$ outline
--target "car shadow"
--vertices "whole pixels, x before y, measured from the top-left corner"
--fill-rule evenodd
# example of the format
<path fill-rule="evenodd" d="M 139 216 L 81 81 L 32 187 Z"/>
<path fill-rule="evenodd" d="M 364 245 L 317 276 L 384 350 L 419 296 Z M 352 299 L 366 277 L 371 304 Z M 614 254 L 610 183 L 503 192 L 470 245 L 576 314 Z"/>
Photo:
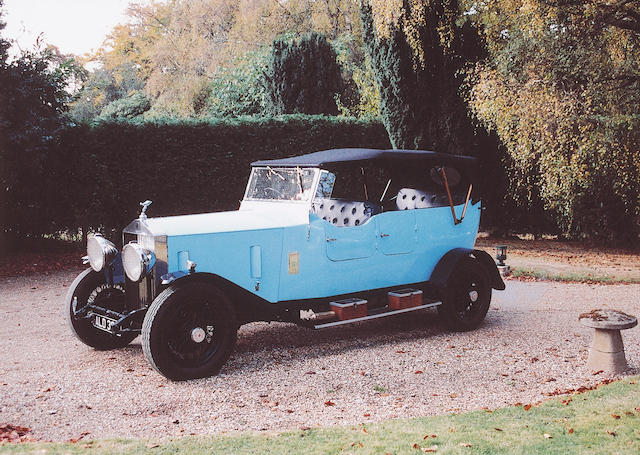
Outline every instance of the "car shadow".
<path fill-rule="evenodd" d="M 229 360 L 222 368 L 221 373 L 227 376 L 263 371 L 275 365 L 290 365 L 294 368 L 308 360 L 349 353 L 363 349 L 387 345 L 400 345 L 405 342 L 433 338 L 444 338 L 455 337 L 458 333 L 447 328 L 438 316 L 435 308 L 400 315 L 316 330 L 289 323 L 269 323 L 263 322 L 251 323 L 241 327 L 236 347 Z M 500 315 L 490 312 L 478 330 L 492 331 L 503 325 Z M 133 343 L 118 351 L 139 355 L 143 355 L 139 337 Z"/>
<path fill-rule="evenodd" d="M 451 330 L 442 324 L 435 310 L 427 310 L 407 314 L 316 330 L 285 323 L 253 323 L 243 327 L 239 333 L 237 346 L 229 361 L 221 370 L 225 375 L 244 374 L 256 371 L 263 371 L 276 363 L 280 365 L 289 365 L 300 364 L 307 360 L 343 354 L 371 347 L 400 344 L 404 342 L 432 338 L 456 336 L 457 332 Z M 478 330 L 492 330 L 501 325 L 499 315 L 490 314 Z"/>

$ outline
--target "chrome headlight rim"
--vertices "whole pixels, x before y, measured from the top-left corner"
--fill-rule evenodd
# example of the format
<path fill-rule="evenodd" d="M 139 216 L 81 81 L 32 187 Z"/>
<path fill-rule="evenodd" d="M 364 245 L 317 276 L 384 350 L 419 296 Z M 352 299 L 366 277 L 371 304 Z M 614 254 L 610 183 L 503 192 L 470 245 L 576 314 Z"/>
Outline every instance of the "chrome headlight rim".
<path fill-rule="evenodd" d="M 98 273 L 112 264 L 118 253 L 118 251 L 115 245 L 100 234 L 96 233 L 89 237 L 87 241 L 87 254 L 91 268 Z"/>
<path fill-rule="evenodd" d="M 124 270 L 127 277 L 134 282 L 138 282 L 150 274 L 155 264 L 156 260 L 155 254 L 147 249 L 146 249 L 136 242 L 130 242 L 123 248 L 122 255 L 122 261 Z"/>

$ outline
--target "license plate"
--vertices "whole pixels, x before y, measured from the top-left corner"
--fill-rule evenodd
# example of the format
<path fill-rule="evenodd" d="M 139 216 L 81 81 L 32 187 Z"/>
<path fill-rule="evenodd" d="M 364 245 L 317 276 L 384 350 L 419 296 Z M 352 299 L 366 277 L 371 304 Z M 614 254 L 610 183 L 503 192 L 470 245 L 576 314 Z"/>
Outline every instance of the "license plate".
<path fill-rule="evenodd" d="M 112 327 L 117 321 L 113 319 L 100 315 L 96 315 L 93 324 L 96 328 L 109 332 L 111 332 Z"/>

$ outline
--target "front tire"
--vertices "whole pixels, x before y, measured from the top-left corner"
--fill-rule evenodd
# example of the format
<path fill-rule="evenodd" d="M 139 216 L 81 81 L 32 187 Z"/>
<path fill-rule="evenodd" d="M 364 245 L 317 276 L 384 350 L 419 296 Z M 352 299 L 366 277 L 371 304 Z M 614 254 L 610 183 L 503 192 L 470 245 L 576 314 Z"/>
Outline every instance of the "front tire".
<path fill-rule="evenodd" d="M 90 300 L 106 308 L 120 312 L 124 309 L 124 290 L 117 285 L 107 285 L 104 274 L 88 268 L 78 276 L 71 285 L 65 300 L 65 313 L 68 324 L 75 336 L 85 344 L 98 350 L 107 350 L 121 348 L 128 345 L 138 334 L 128 333 L 117 335 L 106 332 L 94 327 L 89 319 L 74 316 L 73 303 L 76 299 L 76 311 L 85 306 Z"/>
<path fill-rule="evenodd" d="M 238 327 L 231 302 L 217 287 L 203 282 L 192 282 L 166 289 L 153 301 L 145 317 L 142 329 L 142 345 L 144 354 L 155 370 L 171 380 L 186 380 L 207 377 L 217 374 L 232 352 L 235 346 Z"/>
<path fill-rule="evenodd" d="M 447 282 L 443 297 L 442 304 L 438 306 L 438 313 L 449 328 L 458 331 L 467 331 L 475 329 L 483 322 L 490 305 L 492 292 L 487 273 L 480 262 L 471 256 L 467 256 L 460 260 L 453 271 Z"/>

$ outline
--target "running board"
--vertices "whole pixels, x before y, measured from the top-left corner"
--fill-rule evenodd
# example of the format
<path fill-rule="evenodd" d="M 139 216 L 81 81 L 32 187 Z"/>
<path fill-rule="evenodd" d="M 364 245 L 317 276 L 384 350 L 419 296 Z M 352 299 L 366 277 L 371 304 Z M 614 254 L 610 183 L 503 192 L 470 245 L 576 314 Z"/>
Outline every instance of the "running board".
<path fill-rule="evenodd" d="M 362 317 L 350 319 L 341 320 L 322 324 L 314 325 L 314 329 L 318 329 L 347 324 L 363 321 L 384 317 L 389 316 L 400 314 L 423 309 L 439 306 L 443 302 L 434 302 L 414 307 L 382 312 Z"/>

